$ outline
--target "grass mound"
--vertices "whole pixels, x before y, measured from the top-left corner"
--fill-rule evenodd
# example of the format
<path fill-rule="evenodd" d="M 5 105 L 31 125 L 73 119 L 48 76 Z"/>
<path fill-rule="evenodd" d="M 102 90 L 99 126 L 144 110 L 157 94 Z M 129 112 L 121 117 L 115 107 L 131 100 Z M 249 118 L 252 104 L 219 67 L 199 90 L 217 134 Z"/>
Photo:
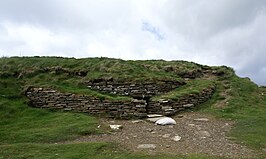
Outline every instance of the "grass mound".
<path fill-rule="evenodd" d="M 107 143 L 52 144 L 60 141 L 69 140 L 84 135 L 104 132 L 104 130 L 97 127 L 98 123 L 98 119 L 82 113 L 70 113 L 48 110 L 31 108 L 27 106 L 25 97 L 22 90 L 29 86 L 50 87 L 63 92 L 67 92 L 91 95 L 114 100 L 122 100 L 130 98 L 101 93 L 88 89 L 83 83 L 87 81 L 101 78 L 106 79 L 112 78 L 116 80 L 140 82 L 152 80 L 184 80 L 190 78 L 186 85 L 180 87 L 175 90 L 163 95 L 154 97 L 155 100 L 160 98 L 175 99 L 190 93 L 197 93 L 206 88 L 216 86 L 216 91 L 211 100 L 194 110 L 213 114 L 220 118 L 230 119 L 236 121 L 235 128 L 231 131 L 229 135 L 235 137 L 237 142 L 243 143 L 255 149 L 260 150 L 266 148 L 266 87 L 259 87 L 246 78 L 240 78 L 235 75 L 233 70 L 227 67 L 211 67 L 183 61 L 165 61 L 161 60 L 139 61 L 126 61 L 118 59 L 98 58 L 75 59 L 71 58 L 41 57 L 14 57 L 10 58 L 0 58 L 0 158 L 159 158 L 213 158 L 209 156 L 194 155 L 180 156 L 160 154 L 153 156 L 142 154 L 131 153 L 120 149 Z M 217 107 L 217 103 L 223 103 L 222 107 Z"/>

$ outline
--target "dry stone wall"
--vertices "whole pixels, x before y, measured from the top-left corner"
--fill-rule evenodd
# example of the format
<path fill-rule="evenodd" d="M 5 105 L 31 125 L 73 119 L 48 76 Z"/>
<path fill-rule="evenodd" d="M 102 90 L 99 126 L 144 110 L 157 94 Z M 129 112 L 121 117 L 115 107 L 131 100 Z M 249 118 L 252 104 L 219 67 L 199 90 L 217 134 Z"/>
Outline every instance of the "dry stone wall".
<path fill-rule="evenodd" d="M 213 94 L 215 91 L 215 86 L 211 86 L 211 87 L 203 89 L 200 93 L 196 94 L 191 94 L 185 95 L 179 98 L 174 100 L 170 99 L 152 100 L 149 103 L 147 107 L 147 113 L 150 114 L 157 113 L 167 115 L 171 115 L 175 114 L 179 111 L 190 108 L 192 108 L 200 104 L 205 102 L 209 99 L 210 99 Z"/>
<path fill-rule="evenodd" d="M 210 99 L 213 94 L 215 90 L 215 87 L 210 87 L 203 90 L 197 94 L 189 94 L 181 97 L 175 100 L 168 99 L 154 100 L 143 100 L 139 99 L 125 100 L 114 101 L 105 99 L 106 100 L 102 100 L 96 97 L 85 95 L 80 95 L 69 93 L 63 93 L 47 88 L 31 88 L 27 89 L 26 94 L 29 100 L 29 105 L 33 107 L 41 108 L 60 109 L 70 111 L 90 113 L 91 114 L 107 115 L 110 117 L 126 119 L 133 118 L 142 118 L 147 116 L 147 114 L 154 114 L 173 115 L 180 111 L 188 108 L 192 108 Z"/>
<path fill-rule="evenodd" d="M 137 83 L 131 82 L 121 82 L 110 80 L 98 80 L 94 81 L 90 81 L 86 83 L 90 89 L 96 90 L 102 92 L 120 95 L 129 96 L 140 99 L 149 98 L 155 95 L 157 95 L 165 93 L 170 91 L 180 86 L 185 84 L 184 82 L 176 81 L 166 81 L 146 82 L 142 82 Z"/>
<path fill-rule="evenodd" d="M 69 111 L 82 112 L 93 114 L 97 114 L 108 115 L 109 117 L 122 118 L 141 118 L 147 116 L 146 107 L 146 100 L 135 100 L 137 99 L 119 101 L 103 100 L 96 97 L 84 95 L 78 95 L 70 93 L 61 93 L 57 91 L 51 89 L 45 88 L 30 88 L 26 91 L 26 95 L 29 99 L 29 105 L 33 107 L 42 108 L 60 109 Z"/>

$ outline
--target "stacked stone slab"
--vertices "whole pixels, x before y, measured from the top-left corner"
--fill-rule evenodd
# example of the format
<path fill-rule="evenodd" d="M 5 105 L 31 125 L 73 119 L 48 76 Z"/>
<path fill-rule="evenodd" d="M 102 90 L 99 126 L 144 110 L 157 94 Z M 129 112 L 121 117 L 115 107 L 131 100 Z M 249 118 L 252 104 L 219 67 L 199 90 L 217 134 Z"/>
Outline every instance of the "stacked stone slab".
<path fill-rule="evenodd" d="M 146 107 L 147 104 L 145 100 L 139 100 L 135 99 L 129 100 L 114 101 L 105 99 L 105 100 L 100 99 L 96 97 L 84 95 L 80 95 L 69 93 L 61 93 L 57 91 L 47 88 L 30 88 L 26 91 L 26 95 L 29 99 L 29 105 L 33 107 L 42 108 L 60 109 L 69 111 L 82 112 L 93 114 L 99 114 L 106 115 L 110 117 L 119 118 L 142 118 L 147 116 Z"/>
<path fill-rule="evenodd" d="M 172 99 L 171 99 L 151 100 L 148 105 L 147 109 L 147 113 L 150 114 L 157 113 L 165 115 L 171 115 L 175 114 L 180 111 L 186 109 L 192 108 L 200 104 L 205 102 L 209 99 L 210 99 L 213 94 L 215 90 L 215 86 L 211 86 L 209 87 L 204 89 L 200 92 L 197 94 L 188 94 L 174 100 Z"/>
<path fill-rule="evenodd" d="M 79 112 L 83 112 L 92 114 L 107 115 L 110 117 L 126 119 L 133 118 L 142 118 L 147 116 L 147 114 L 156 114 L 171 115 L 175 114 L 180 111 L 188 108 L 192 108 L 210 99 L 213 94 L 215 90 L 214 85 L 203 90 L 197 94 L 191 94 L 185 95 L 177 99 L 173 100 L 168 99 L 154 100 L 143 100 L 139 99 L 123 100 L 118 100 L 116 101 L 105 99 L 104 100 L 93 96 L 73 94 L 74 93 L 62 93 L 52 89 L 46 88 L 31 88 L 27 89 L 26 94 L 29 100 L 29 105 L 34 107 L 41 108 L 59 109 L 63 110 Z"/>
<path fill-rule="evenodd" d="M 170 91 L 180 86 L 185 84 L 184 82 L 176 81 L 166 81 L 168 80 L 162 81 L 163 80 L 159 81 L 150 82 L 146 81 L 142 82 L 125 82 L 110 80 L 94 80 L 96 81 L 91 81 L 87 82 L 87 86 L 91 89 L 107 93 L 121 95 L 126 96 L 130 96 L 134 98 L 140 99 L 149 98 L 155 95 L 157 95 L 165 93 Z"/>

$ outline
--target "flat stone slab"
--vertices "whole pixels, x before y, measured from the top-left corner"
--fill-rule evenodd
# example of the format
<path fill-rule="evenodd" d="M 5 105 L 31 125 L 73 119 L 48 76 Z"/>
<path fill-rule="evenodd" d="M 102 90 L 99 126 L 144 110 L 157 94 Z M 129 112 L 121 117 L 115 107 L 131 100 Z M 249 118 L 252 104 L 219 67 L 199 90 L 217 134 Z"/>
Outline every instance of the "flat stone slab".
<path fill-rule="evenodd" d="M 139 149 L 155 149 L 156 147 L 156 145 L 154 144 L 141 144 L 136 147 Z"/>
<path fill-rule="evenodd" d="M 147 117 L 149 118 L 162 117 L 163 117 L 163 115 L 157 114 L 148 114 Z"/>
<path fill-rule="evenodd" d="M 195 105 L 193 104 L 187 104 L 183 105 L 183 107 L 193 107 Z"/>
<path fill-rule="evenodd" d="M 210 120 L 206 118 L 197 118 L 199 119 L 194 119 L 194 121 L 206 122 Z"/>

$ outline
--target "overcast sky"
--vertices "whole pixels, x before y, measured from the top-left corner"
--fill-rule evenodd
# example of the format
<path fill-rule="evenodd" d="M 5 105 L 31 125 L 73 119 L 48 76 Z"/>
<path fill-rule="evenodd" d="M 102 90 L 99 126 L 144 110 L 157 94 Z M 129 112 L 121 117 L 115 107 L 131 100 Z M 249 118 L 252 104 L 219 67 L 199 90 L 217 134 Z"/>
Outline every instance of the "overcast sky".
<path fill-rule="evenodd" d="M 243 77 L 249 77 L 258 84 L 266 85 L 266 0 L 96 0 L 0 0 L 0 56 L 54 56 L 75 57 L 79 58 L 86 57 L 108 57 L 126 59 L 153 59 L 176 60 L 185 60 L 210 65 L 226 65 L 232 67 L 236 70 L 237 74 Z"/>

